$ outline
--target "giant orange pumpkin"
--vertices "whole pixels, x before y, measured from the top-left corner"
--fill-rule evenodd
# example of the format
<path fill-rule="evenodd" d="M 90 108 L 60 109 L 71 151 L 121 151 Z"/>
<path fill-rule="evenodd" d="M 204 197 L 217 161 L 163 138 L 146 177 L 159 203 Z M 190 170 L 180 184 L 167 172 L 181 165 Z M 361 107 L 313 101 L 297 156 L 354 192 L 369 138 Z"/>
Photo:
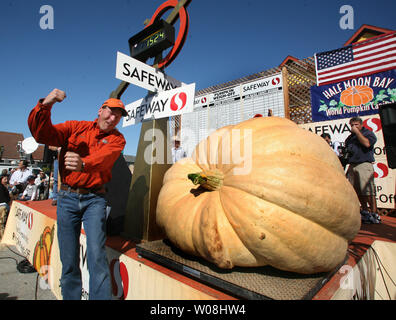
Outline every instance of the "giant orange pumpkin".
<path fill-rule="evenodd" d="M 342 92 L 341 93 L 340 100 L 344 105 L 351 106 L 359 106 L 365 104 L 373 99 L 373 91 L 370 87 L 366 86 L 352 86 Z"/>
<path fill-rule="evenodd" d="M 290 120 L 276 117 L 250 119 L 236 125 L 219 129 L 198 145 L 191 158 L 185 158 L 175 163 L 165 174 L 157 205 L 157 222 L 165 231 L 169 239 L 178 247 L 188 253 L 202 257 L 222 268 L 231 268 L 235 266 L 258 266 L 271 265 L 279 269 L 307 274 L 332 270 L 345 259 L 349 239 L 353 239 L 360 227 L 359 201 L 351 185 L 346 179 L 341 165 L 335 153 L 321 137 L 300 128 Z M 251 155 L 244 157 L 242 150 L 251 150 Z"/>

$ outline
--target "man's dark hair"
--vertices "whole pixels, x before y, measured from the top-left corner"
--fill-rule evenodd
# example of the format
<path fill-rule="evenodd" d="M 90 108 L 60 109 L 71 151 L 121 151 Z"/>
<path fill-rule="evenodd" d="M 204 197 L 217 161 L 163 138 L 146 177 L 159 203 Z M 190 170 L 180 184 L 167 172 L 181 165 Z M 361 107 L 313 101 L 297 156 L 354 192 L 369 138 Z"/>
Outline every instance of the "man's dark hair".
<path fill-rule="evenodd" d="M 350 123 L 355 122 L 359 122 L 361 125 L 363 123 L 362 119 L 359 117 L 352 117 L 349 122 Z"/>
<path fill-rule="evenodd" d="M 26 160 L 21 160 L 21 161 L 23 165 L 23 166 L 27 167 L 28 165 L 28 161 Z"/>
<path fill-rule="evenodd" d="M 331 138 L 330 134 L 326 133 L 322 133 L 321 136 L 322 138 L 326 138 L 327 136 L 327 138 L 331 139 Z"/>

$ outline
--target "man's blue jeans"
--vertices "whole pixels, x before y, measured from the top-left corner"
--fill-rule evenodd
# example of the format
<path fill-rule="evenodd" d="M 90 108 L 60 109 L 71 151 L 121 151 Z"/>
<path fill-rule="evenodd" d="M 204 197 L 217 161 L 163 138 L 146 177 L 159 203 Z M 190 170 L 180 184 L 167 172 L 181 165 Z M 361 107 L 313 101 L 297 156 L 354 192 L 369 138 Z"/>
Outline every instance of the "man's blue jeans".
<path fill-rule="evenodd" d="M 82 286 L 80 263 L 80 245 L 79 241 L 81 228 L 81 223 L 83 223 L 86 236 L 87 246 L 87 262 L 89 274 L 89 298 L 93 300 L 105 300 L 112 299 L 110 273 L 105 249 L 106 231 L 106 201 L 103 195 L 99 195 L 91 193 L 84 195 L 74 193 L 62 190 L 60 190 L 58 194 L 57 217 L 58 229 L 57 233 L 59 242 L 60 255 L 62 266 L 61 287 L 63 299 L 68 300 L 81 300 Z"/>

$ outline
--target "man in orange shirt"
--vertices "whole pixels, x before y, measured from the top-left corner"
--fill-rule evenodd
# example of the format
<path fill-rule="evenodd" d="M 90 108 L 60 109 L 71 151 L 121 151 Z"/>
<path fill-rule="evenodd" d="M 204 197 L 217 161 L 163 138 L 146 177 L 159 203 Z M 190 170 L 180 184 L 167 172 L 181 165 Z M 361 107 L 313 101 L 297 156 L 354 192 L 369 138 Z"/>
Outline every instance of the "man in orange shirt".
<path fill-rule="evenodd" d="M 43 144 L 61 147 L 59 158 L 59 169 L 61 177 L 61 186 L 58 195 L 57 217 L 58 231 L 58 237 L 62 267 L 61 286 L 63 299 L 81 299 L 82 286 L 81 273 L 79 265 L 79 242 L 81 226 L 83 222 L 87 244 L 87 260 L 89 275 L 89 299 L 111 299 L 111 283 L 105 247 L 106 233 L 106 215 L 105 184 L 111 180 L 111 170 L 125 145 L 125 140 L 122 134 L 115 128 L 122 117 L 127 115 L 124 105 L 120 100 L 111 98 L 105 101 L 98 111 L 98 118 L 94 121 L 68 121 L 59 124 L 53 125 L 51 121 L 51 108 L 57 102 L 62 102 L 66 97 L 65 91 L 55 89 L 44 99 L 40 99 L 29 115 L 28 122 L 30 130 L 36 141 Z"/>

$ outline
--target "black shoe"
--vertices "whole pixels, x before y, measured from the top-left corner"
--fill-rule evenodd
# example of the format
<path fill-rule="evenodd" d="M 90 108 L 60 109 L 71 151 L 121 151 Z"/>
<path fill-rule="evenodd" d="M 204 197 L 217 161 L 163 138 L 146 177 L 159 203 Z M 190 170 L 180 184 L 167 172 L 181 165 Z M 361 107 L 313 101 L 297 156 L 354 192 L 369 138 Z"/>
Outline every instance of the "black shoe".
<path fill-rule="evenodd" d="M 57 200 L 53 200 L 51 204 L 53 206 L 57 206 Z"/>
<path fill-rule="evenodd" d="M 35 268 L 33 266 L 27 259 L 25 259 L 20 262 L 19 262 L 17 266 L 17 270 L 21 273 L 31 273 L 36 272 Z"/>

